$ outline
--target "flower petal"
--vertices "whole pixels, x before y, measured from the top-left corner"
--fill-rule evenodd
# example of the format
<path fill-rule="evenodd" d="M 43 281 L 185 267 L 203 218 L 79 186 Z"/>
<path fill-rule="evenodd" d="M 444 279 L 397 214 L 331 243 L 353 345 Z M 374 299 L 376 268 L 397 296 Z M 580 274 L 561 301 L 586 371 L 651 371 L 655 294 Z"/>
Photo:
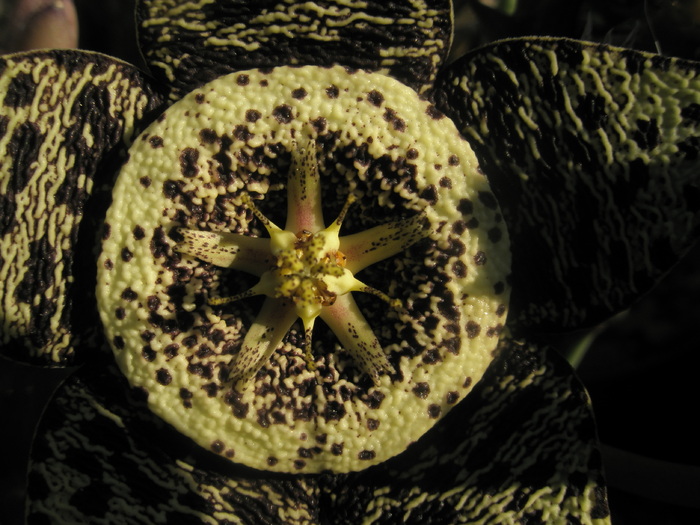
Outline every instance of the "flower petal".
<path fill-rule="evenodd" d="M 471 142 L 501 204 L 513 241 L 513 315 L 509 321 L 550 329 L 595 323 L 626 307 L 647 290 L 688 250 L 700 232 L 700 63 L 572 40 L 529 38 L 503 41 L 478 50 L 452 65 L 438 81 L 439 107 L 458 121 L 458 126 Z"/>
<path fill-rule="evenodd" d="M 387 355 L 364 316 L 350 294 L 337 297 L 335 304 L 322 310 L 320 317 L 334 332 L 345 349 L 353 357 L 353 361 L 363 367 L 374 381 L 378 383 L 380 374 L 393 372 L 393 368 L 389 362 Z"/>
<path fill-rule="evenodd" d="M 428 515 L 431 523 L 572 523 L 609 524 L 609 513 L 595 426 L 589 398 L 567 363 L 552 349 L 506 340 L 500 343 L 498 356 L 472 394 L 451 412 L 448 417 L 403 454 L 382 465 L 348 477 L 344 485 L 335 490 L 337 523 L 359 523 L 367 515 L 375 516 L 374 524 L 394 523 L 397 515 L 403 523 L 423 523 Z"/>
<path fill-rule="evenodd" d="M 93 248 L 96 240 L 97 215 L 105 209 L 98 199 L 89 199 L 94 189 L 104 195 L 104 185 L 110 182 L 117 157 L 113 150 L 130 142 L 137 122 L 143 120 L 162 100 L 139 70 L 112 58 L 93 53 L 70 51 L 40 51 L 3 57 L 0 61 L 0 339 L 3 351 L 17 359 L 51 365 L 66 364 L 75 359 L 75 337 L 98 324 L 92 297 L 95 277 Z"/>
<path fill-rule="evenodd" d="M 349 475 L 283 476 L 245 469 L 220 460 L 190 443 L 147 410 L 143 390 L 129 389 L 116 370 L 91 368 L 80 371 L 60 388 L 45 413 L 33 446 L 28 485 L 28 522 L 75 523 L 167 523 L 223 521 L 257 524 L 335 523 L 341 525 L 397 523 L 416 524 L 433 523 L 471 523 L 480 521 L 588 523 L 604 525 L 610 521 L 589 399 L 567 364 L 553 351 L 510 341 L 501 345 L 500 354 L 472 395 L 404 454 L 363 472 Z M 211 443 L 215 453 L 235 453 L 226 442 Z"/>
<path fill-rule="evenodd" d="M 318 511 L 318 485 L 302 478 L 279 480 L 259 478 L 244 470 L 223 466 L 205 451 L 195 449 L 150 412 L 140 392 L 129 390 L 113 368 L 109 373 L 91 368 L 69 380 L 61 387 L 48 407 L 33 447 L 29 477 L 27 514 L 28 522 L 72 523 L 201 523 L 222 522 L 237 523 L 304 524 L 313 523 Z M 221 442 L 211 445 L 226 454 L 229 449 Z"/>
<path fill-rule="evenodd" d="M 430 87 L 449 50 L 452 30 L 452 6 L 449 0 L 431 0 L 423 2 L 386 2 L 375 0 L 359 3 L 336 1 L 314 2 L 252 2 L 241 0 L 228 0 L 176 3 L 159 0 L 142 0 L 137 7 L 140 43 L 147 61 L 159 79 L 173 88 L 172 97 L 179 98 L 196 87 L 225 74 L 239 70 L 287 65 L 341 65 L 385 72 L 421 91 Z"/>

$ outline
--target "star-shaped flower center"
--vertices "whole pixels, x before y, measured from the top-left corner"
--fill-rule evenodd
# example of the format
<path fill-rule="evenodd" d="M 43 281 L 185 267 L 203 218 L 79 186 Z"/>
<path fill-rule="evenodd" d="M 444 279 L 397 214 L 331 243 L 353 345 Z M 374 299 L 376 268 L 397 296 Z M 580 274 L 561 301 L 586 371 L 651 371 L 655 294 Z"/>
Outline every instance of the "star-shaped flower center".
<path fill-rule="evenodd" d="M 395 308 L 402 307 L 399 301 L 357 279 L 355 274 L 368 266 L 402 251 L 427 234 L 425 218 L 421 215 L 381 225 L 353 235 L 340 237 L 341 225 L 355 198 L 351 193 L 336 219 L 328 226 L 324 226 L 315 142 L 309 141 L 298 145 L 292 153 L 292 163 L 288 179 L 288 197 L 287 220 L 284 230 L 273 223 L 255 206 L 249 196 L 245 195 L 243 201 L 263 224 L 270 238 L 257 238 L 231 233 L 217 233 L 186 229 L 179 230 L 183 238 L 178 247 L 179 251 L 215 265 L 245 271 L 261 278 L 255 286 L 234 296 L 209 298 L 209 304 L 220 305 L 257 295 L 268 296 L 261 311 L 245 336 L 241 349 L 232 363 L 232 377 L 239 389 L 245 388 L 279 345 L 297 318 L 301 319 L 304 327 L 306 360 L 309 367 L 314 368 L 311 340 L 315 320 L 319 317 L 328 325 L 361 368 L 376 382 L 381 373 L 391 373 L 393 369 L 375 334 L 349 292 L 364 292 L 374 294 Z"/>

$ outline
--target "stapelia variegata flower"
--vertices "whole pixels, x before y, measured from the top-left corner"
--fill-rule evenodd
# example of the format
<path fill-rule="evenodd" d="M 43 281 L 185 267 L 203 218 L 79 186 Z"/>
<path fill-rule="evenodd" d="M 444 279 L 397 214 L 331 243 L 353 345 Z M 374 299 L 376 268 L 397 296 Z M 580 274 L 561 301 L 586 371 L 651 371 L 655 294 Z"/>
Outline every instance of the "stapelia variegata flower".
<path fill-rule="evenodd" d="M 350 471 L 383 461 L 407 448 L 473 388 L 489 363 L 505 321 L 510 257 L 502 215 L 472 152 L 452 123 L 411 89 L 384 75 L 309 66 L 233 73 L 204 85 L 174 104 L 135 141 L 114 189 L 98 273 L 98 302 L 105 330 L 120 366 L 133 385 L 147 389 L 152 410 L 205 447 L 250 466 L 290 472 Z M 252 284 L 242 272 L 258 277 Z"/>
<path fill-rule="evenodd" d="M 40 365 L 85 364 L 56 394 L 38 431 L 30 477 L 30 517 L 61 523 L 163 522 L 334 523 L 607 522 L 608 515 L 588 398 L 565 362 L 535 337 L 537 330 L 580 328 L 618 312 L 652 284 L 698 236 L 700 89 L 697 63 L 565 39 L 525 38 L 494 43 L 444 67 L 451 39 L 452 7 L 450 1 L 258 3 L 229 0 L 193 2 L 137 1 L 140 46 L 153 77 L 111 57 L 82 51 L 41 51 L 5 56 L 0 62 L 0 328 L 3 354 Z M 510 288 L 515 299 L 506 323 Z"/>

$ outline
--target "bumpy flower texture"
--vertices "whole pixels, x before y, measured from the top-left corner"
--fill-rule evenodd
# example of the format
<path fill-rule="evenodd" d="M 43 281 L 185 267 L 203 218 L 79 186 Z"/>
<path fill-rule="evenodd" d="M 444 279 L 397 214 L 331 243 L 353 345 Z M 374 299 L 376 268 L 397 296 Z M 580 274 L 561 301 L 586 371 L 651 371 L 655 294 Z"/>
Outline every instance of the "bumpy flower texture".
<path fill-rule="evenodd" d="M 150 74 L 115 59 L 90 52 L 46 50 L 6 56 L 0 61 L 0 331 L 3 355 L 36 365 L 83 365 L 56 393 L 37 432 L 29 475 L 29 523 L 608 523 L 609 519 L 592 415 L 585 391 L 558 353 L 538 342 L 537 333 L 588 327 L 629 306 L 683 255 L 700 233 L 700 65 L 692 62 L 579 41 L 528 37 L 490 44 L 445 67 L 453 27 L 451 2 L 272 2 L 144 0 L 136 3 L 139 40 Z"/>

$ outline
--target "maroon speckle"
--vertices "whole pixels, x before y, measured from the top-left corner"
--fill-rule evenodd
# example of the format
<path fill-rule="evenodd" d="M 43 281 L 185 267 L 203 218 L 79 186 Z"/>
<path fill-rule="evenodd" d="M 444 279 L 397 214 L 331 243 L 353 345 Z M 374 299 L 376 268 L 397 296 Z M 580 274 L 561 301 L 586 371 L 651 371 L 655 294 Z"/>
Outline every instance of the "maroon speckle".
<path fill-rule="evenodd" d="M 192 148 L 185 148 L 180 155 L 180 161 L 181 171 L 184 177 L 190 178 L 195 176 L 199 173 L 199 168 L 197 164 L 199 157 L 199 150 Z"/>
<path fill-rule="evenodd" d="M 156 371 L 156 379 L 159 384 L 168 386 L 172 381 L 172 377 L 169 371 L 165 368 L 161 368 Z"/>
<path fill-rule="evenodd" d="M 412 390 L 413 394 L 422 399 L 426 399 L 430 392 L 430 388 L 428 384 L 429 383 L 421 382 L 415 385 Z"/>
<path fill-rule="evenodd" d="M 126 316 L 126 312 L 124 308 L 118 307 L 115 311 L 115 317 L 119 320 L 123 320 Z"/>
<path fill-rule="evenodd" d="M 294 89 L 292 92 L 292 96 L 295 100 L 296 99 L 300 100 L 306 97 L 308 93 L 307 92 L 303 87 L 299 87 L 301 88 Z"/>
<path fill-rule="evenodd" d="M 196 103 L 201 104 L 205 101 L 205 97 L 203 93 L 199 93 L 195 94 L 195 99 Z"/>
<path fill-rule="evenodd" d="M 211 450 L 218 454 L 221 454 L 225 448 L 225 446 L 223 442 L 219 440 L 215 440 L 211 445 Z"/>
<path fill-rule="evenodd" d="M 136 240 L 142 240 L 145 236 L 145 231 L 143 227 L 137 225 L 134 229 L 133 231 L 133 235 Z"/>
<path fill-rule="evenodd" d="M 295 469 L 299 470 L 303 469 L 306 465 L 306 462 L 300 459 L 296 459 L 293 464 Z"/>
<path fill-rule="evenodd" d="M 429 105 L 426 110 L 426 114 L 431 118 L 437 120 L 444 118 L 444 114 L 437 109 L 434 105 Z"/>
<path fill-rule="evenodd" d="M 149 346 L 144 346 L 142 350 L 142 355 L 145 360 L 149 362 L 150 362 L 154 361 L 157 355 L 155 351 Z"/>
<path fill-rule="evenodd" d="M 280 123 L 289 123 L 293 118 L 293 111 L 292 107 L 286 104 L 283 104 L 273 109 L 272 113 L 276 120 Z"/>
<path fill-rule="evenodd" d="M 384 101 L 384 97 L 383 97 L 382 93 L 376 90 L 373 90 L 368 93 L 367 100 L 372 104 L 377 107 L 380 107 Z"/>
<path fill-rule="evenodd" d="M 376 453 L 374 451 L 368 450 L 364 450 L 358 453 L 358 459 L 365 461 L 372 460 L 376 457 Z"/>
<path fill-rule="evenodd" d="M 474 257 L 474 261 L 477 266 L 482 266 L 486 264 L 487 260 L 486 254 L 482 251 L 478 251 Z"/>
<path fill-rule="evenodd" d="M 431 419 L 436 419 L 440 416 L 441 412 L 441 408 L 439 405 L 435 404 L 431 404 L 428 408 L 428 414 Z"/>
<path fill-rule="evenodd" d="M 213 144 L 218 141 L 218 137 L 214 130 L 209 128 L 204 129 L 200 130 L 199 137 L 201 142 L 205 144 Z"/>
<path fill-rule="evenodd" d="M 449 391 L 446 397 L 446 400 L 449 405 L 456 403 L 459 398 L 459 396 L 458 392 L 453 391 Z"/>
<path fill-rule="evenodd" d="M 319 133 L 325 131 L 325 130 L 327 126 L 327 122 L 325 118 L 323 117 L 319 117 L 311 121 L 311 123 L 314 129 Z"/>
<path fill-rule="evenodd" d="M 248 75 L 246 74 L 241 74 L 236 77 L 236 83 L 241 86 L 245 86 L 249 84 L 250 80 Z"/>
<path fill-rule="evenodd" d="M 460 162 L 459 158 L 455 155 L 451 155 L 448 159 L 448 164 L 451 166 L 457 166 L 461 163 Z"/>
<path fill-rule="evenodd" d="M 331 453 L 336 456 L 338 456 L 342 455 L 344 447 L 344 443 L 334 443 L 331 447 Z"/>
<path fill-rule="evenodd" d="M 129 301 L 135 300 L 138 296 L 136 292 L 134 291 L 129 287 L 128 287 L 126 288 L 125 288 L 121 295 L 121 298 L 126 300 Z"/>
<path fill-rule="evenodd" d="M 148 139 L 151 146 L 154 149 L 163 147 L 164 141 L 163 143 L 163 138 L 159 136 L 153 136 Z"/>
<path fill-rule="evenodd" d="M 146 188 L 150 187 L 151 183 L 151 181 L 150 177 L 146 176 L 142 176 L 139 180 L 140 184 L 145 188 Z"/>
<path fill-rule="evenodd" d="M 121 258 L 124 262 L 128 262 L 133 258 L 133 254 L 128 248 L 124 247 L 121 252 Z"/>
<path fill-rule="evenodd" d="M 253 109 L 250 109 L 246 111 L 245 116 L 246 121 L 253 123 L 260 119 L 262 115 L 261 116 L 261 112 Z"/>
<path fill-rule="evenodd" d="M 418 158 L 419 154 L 419 153 L 415 148 L 411 148 L 407 151 L 406 156 L 406 158 L 410 160 L 414 160 Z"/>
<path fill-rule="evenodd" d="M 326 88 L 326 93 L 329 98 L 334 99 L 338 97 L 339 95 L 339 90 L 337 86 L 333 85 L 330 86 Z"/>
<path fill-rule="evenodd" d="M 468 338 L 472 339 L 477 337 L 480 333 L 481 329 L 480 325 L 474 321 L 468 321 L 466 327 Z"/>

